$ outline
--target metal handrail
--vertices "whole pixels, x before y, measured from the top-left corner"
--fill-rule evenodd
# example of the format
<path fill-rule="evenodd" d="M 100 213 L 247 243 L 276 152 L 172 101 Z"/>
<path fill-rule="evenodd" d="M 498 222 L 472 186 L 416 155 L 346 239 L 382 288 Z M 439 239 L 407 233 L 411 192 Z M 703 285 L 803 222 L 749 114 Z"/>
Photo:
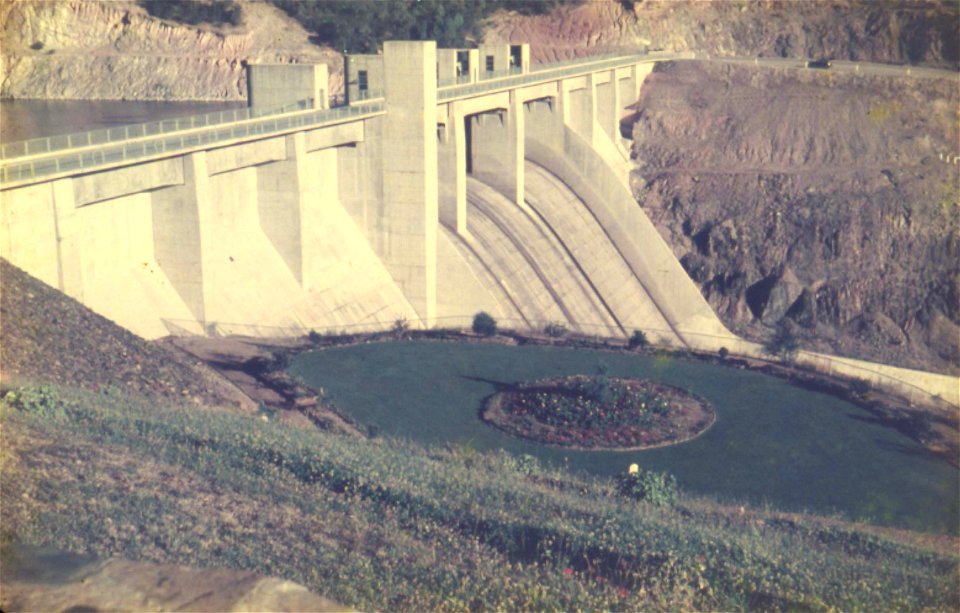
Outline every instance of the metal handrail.
<path fill-rule="evenodd" d="M 172 153 L 212 143 L 255 136 L 264 136 L 297 128 L 337 122 L 352 118 L 358 118 L 383 112 L 384 108 L 382 101 L 375 101 L 359 106 L 350 106 L 269 117 L 206 130 L 201 129 L 165 138 L 149 138 L 106 147 L 54 156 L 46 156 L 41 159 L 5 164 L 0 169 L 0 182 L 7 183 L 34 179 L 40 177 L 165 154 Z"/>
<path fill-rule="evenodd" d="M 305 110 L 313 108 L 314 103 L 313 99 L 306 99 L 279 107 L 235 109 L 158 121 L 118 126 L 76 133 L 5 143 L 0 148 L 0 157 L 4 160 L 51 153 L 56 151 L 88 147 L 210 126 L 219 125 Z"/>
<path fill-rule="evenodd" d="M 276 108 L 244 108 L 136 124 L 132 124 L 68 134 L 4 143 L 0 147 L 0 159 L 7 160 L 30 156 L 48 154 L 57 151 L 96 146 L 210 126 L 227 124 L 310 109 L 314 106 L 312 98 Z M 493 82 L 500 85 L 502 80 L 526 77 L 528 82 L 562 74 L 552 75 L 544 74 L 550 71 L 569 66 L 583 66 L 607 59 L 618 58 L 629 59 L 621 54 L 605 54 L 561 61 L 537 66 L 524 75 L 519 66 L 503 71 L 480 73 L 479 80 L 484 82 L 485 88 L 472 81 L 470 75 L 463 75 L 452 80 L 444 79 L 440 85 L 441 90 L 451 87 L 472 87 L 480 91 L 496 87 Z M 350 103 L 383 98 L 382 90 L 358 90 L 350 87 Z M 440 100 L 472 91 L 460 91 L 449 95 L 446 90 L 439 93 Z"/>
<path fill-rule="evenodd" d="M 551 80 L 584 72 L 614 68 L 633 63 L 639 60 L 651 58 L 645 54 L 612 54 L 612 56 L 593 56 L 589 58 L 582 58 L 575 62 L 567 61 L 546 65 L 541 65 L 531 72 L 491 78 L 472 84 L 450 86 L 439 89 L 437 96 L 440 101 L 482 92 L 513 87 L 526 84 Z"/>

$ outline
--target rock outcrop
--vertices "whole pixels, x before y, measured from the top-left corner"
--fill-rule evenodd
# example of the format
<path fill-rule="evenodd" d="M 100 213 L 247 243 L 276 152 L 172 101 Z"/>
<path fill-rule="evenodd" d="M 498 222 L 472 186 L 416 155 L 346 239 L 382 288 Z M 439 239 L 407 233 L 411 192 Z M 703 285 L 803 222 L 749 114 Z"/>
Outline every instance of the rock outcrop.
<path fill-rule="evenodd" d="M 4 588 L 0 603 L 4 611 L 65 611 L 92 613 L 100 611 L 230 611 L 234 612 L 283 611 L 346 611 L 350 609 L 314 594 L 304 587 L 291 581 L 223 568 L 196 569 L 182 566 L 112 558 L 103 560 L 54 550 L 30 547 L 10 547 L 3 557 Z"/>
<path fill-rule="evenodd" d="M 594 0 L 539 16 L 524 16 L 508 13 L 493 18 L 485 33 L 486 41 L 530 42 L 534 61 L 548 61 L 603 52 L 647 47 L 675 51 L 692 51 L 717 55 L 811 58 L 826 57 L 864 61 L 954 67 L 960 65 L 960 6 L 948 0 L 919 3 L 884 3 L 865 0 L 832 0 L 828 2 L 794 2 L 787 0 L 763 0 L 752 2 L 704 2 L 696 0 Z"/>
<path fill-rule="evenodd" d="M 958 141 L 956 81 L 846 75 L 840 73 L 738 67 L 719 63 L 679 62 L 661 67 L 645 81 L 632 126 L 635 194 L 724 322 L 749 338 L 761 340 L 783 316 L 800 323 L 809 348 L 897 365 L 956 374 L 960 331 L 960 222 L 956 164 L 950 163 Z"/>
<path fill-rule="evenodd" d="M 25 0 L 0 4 L 2 67 L 0 74 L 0 98 L 22 98 L 145 100 L 243 100 L 246 96 L 245 62 L 284 63 L 327 63 L 330 69 L 332 93 L 341 90 L 342 57 L 336 52 L 310 44 L 309 35 L 299 24 L 268 3 L 249 1 L 242 2 L 242 23 L 238 26 L 190 26 L 153 18 L 134 1 L 94 2 L 83 0 Z"/>

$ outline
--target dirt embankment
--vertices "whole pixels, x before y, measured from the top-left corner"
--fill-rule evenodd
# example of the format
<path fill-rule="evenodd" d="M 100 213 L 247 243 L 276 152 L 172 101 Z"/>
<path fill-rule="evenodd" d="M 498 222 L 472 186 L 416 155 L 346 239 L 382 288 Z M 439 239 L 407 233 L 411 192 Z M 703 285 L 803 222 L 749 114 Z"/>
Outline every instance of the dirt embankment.
<path fill-rule="evenodd" d="M 211 369 L 179 352 L 167 350 L 157 344 L 147 342 L 0 258 L 0 328 L 2 335 L 0 346 L 0 382 L 9 385 L 49 383 L 107 393 L 112 388 L 151 399 L 211 406 L 229 406 L 253 411 L 254 403 Z"/>
<path fill-rule="evenodd" d="M 875 2 L 871 0 L 836 0 L 809 2 L 778 0 L 705 2 L 697 0 L 592 0 L 575 7 L 562 8 L 544 16 L 522 16 L 508 12 L 492 18 L 484 37 L 488 41 L 530 42 L 534 61 L 549 61 L 603 52 L 646 47 L 676 51 L 693 51 L 718 55 L 843 59 L 954 68 L 960 65 L 960 6 L 948 0 L 925 2 Z"/>
<path fill-rule="evenodd" d="M 330 69 L 332 93 L 341 90 L 342 55 L 309 43 L 309 34 L 282 12 L 265 2 L 242 1 L 242 23 L 238 26 L 189 26 L 153 18 L 135 2 L 128 0 L 105 2 L 81 0 L 25 0 L 0 3 L 0 47 L 3 61 L 0 70 L 0 98 L 20 98 L 143 100 L 243 100 L 246 96 L 245 62 L 280 63 L 327 63 Z"/>
<path fill-rule="evenodd" d="M 867 77 L 821 71 L 760 69 L 712 63 L 680 62 L 660 68 L 645 82 L 633 124 L 634 188 L 638 199 L 722 319 L 739 333 L 759 341 L 784 316 L 801 324 L 806 348 L 957 375 L 960 356 L 960 223 L 956 166 L 945 161 L 958 153 L 957 93 L 955 81 Z"/>

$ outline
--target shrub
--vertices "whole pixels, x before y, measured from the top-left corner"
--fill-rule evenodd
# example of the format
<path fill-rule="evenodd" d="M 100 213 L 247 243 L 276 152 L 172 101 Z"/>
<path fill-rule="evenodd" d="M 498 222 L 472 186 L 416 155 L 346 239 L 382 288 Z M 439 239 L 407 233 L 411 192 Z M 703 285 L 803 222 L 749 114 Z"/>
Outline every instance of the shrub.
<path fill-rule="evenodd" d="M 568 330 L 563 324 L 551 322 L 547 324 L 544 328 L 544 333 L 549 336 L 555 338 L 562 338 L 568 334 Z"/>
<path fill-rule="evenodd" d="M 718 352 L 720 359 L 726 359 L 729 355 L 729 350 L 725 347 L 721 347 Z"/>
<path fill-rule="evenodd" d="M 863 398 L 871 391 L 871 384 L 867 381 L 863 379 L 854 379 L 850 381 L 851 388 L 856 396 Z"/>
<path fill-rule="evenodd" d="M 315 345 L 320 343 L 322 339 L 322 335 L 315 330 L 311 330 L 308 334 L 308 341 Z"/>
<path fill-rule="evenodd" d="M 776 328 L 772 337 L 765 342 L 763 346 L 763 352 L 769 355 L 781 358 L 786 361 L 792 361 L 799 350 L 799 338 L 797 334 L 795 325 L 789 319 L 783 319 L 778 323 Z"/>
<path fill-rule="evenodd" d="M 391 333 L 399 337 L 405 336 L 409 329 L 409 323 L 404 317 L 400 317 L 394 321 L 391 329 Z"/>
<path fill-rule="evenodd" d="M 485 336 L 494 336 L 497 332 L 497 325 L 496 321 L 492 316 L 485 312 L 481 311 L 474 316 L 472 327 L 473 332 Z"/>
<path fill-rule="evenodd" d="M 46 417 L 63 417 L 65 413 L 56 388 L 46 385 L 35 387 L 24 387 L 9 391 L 3 397 L 4 403 L 16 409 L 27 413 L 31 413 Z"/>
<path fill-rule="evenodd" d="M 676 500 L 678 492 L 676 477 L 668 473 L 660 473 L 651 471 L 637 470 L 639 471 L 618 475 L 616 479 L 617 491 L 622 496 L 636 500 L 650 503 L 657 506 L 665 506 L 672 505 Z"/>
<path fill-rule="evenodd" d="M 634 330 L 634 331 L 628 342 L 628 347 L 631 349 L 642 348 L 646 347 L 649 343 L 648 339 L 646 335 L 643 331 L 639 330 Z"/>

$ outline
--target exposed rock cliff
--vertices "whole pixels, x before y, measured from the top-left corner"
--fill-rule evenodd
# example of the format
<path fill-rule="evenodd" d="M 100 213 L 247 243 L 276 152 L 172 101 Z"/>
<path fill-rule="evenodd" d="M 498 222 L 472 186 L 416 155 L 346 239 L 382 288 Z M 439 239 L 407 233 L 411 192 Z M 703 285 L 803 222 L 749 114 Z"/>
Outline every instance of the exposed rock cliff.
<path fill-rule="evenodd" d="M 960 210 L 958 203 L 957 166 L 946 161 L 958 153 L 957 92 L 955 80 L 864 77 L 829 72 L 746 68 L 714 63 L 677 62 L 654 71 L 643 87 L 633 128 L 636 195 L 710 302 L 730 326 L 749 337 L 762 338 L 772 324 L 786 316 L 803 325 L 808 345 L 835 353 L 930 370 L 957 372 L 960 308 Z"/>
<path fill-rule="evenodd" d="M 188 26 L 153 18 L 133 1 L 104 2 L 84 0 L 24 0 L 0 4 L 2 67 L 0 74 L 0 97 L 13 98 L 180 100 L 243 100 L 247 94 L 243 62 L 302 63 L 327 63 L 331 73 L 331 91 L 340 90 L 341 55 L 308 43 L 309 34 L 287 16 L 268 3 L 248 1 L 243 3 L 242 24 L 236 27 Z"/>
<path fill-rule="evenodd" d="M 591 0 L 573 8 L 563 8 L 544 16 L 501 15 L 493 19 L 486 32 L 487 41 L 530 42 L 534 60 L 546 61 L 638 46 L 724 55 L 811 58 L 827 57 L 865 61 L 956 67 L 960 61 L 960 5 L 949 0 L 924 2 L 878 2 L 863 0 L 833 0 L 813 2 L 778 0 L 704 2 L 697 0 Z"/>

